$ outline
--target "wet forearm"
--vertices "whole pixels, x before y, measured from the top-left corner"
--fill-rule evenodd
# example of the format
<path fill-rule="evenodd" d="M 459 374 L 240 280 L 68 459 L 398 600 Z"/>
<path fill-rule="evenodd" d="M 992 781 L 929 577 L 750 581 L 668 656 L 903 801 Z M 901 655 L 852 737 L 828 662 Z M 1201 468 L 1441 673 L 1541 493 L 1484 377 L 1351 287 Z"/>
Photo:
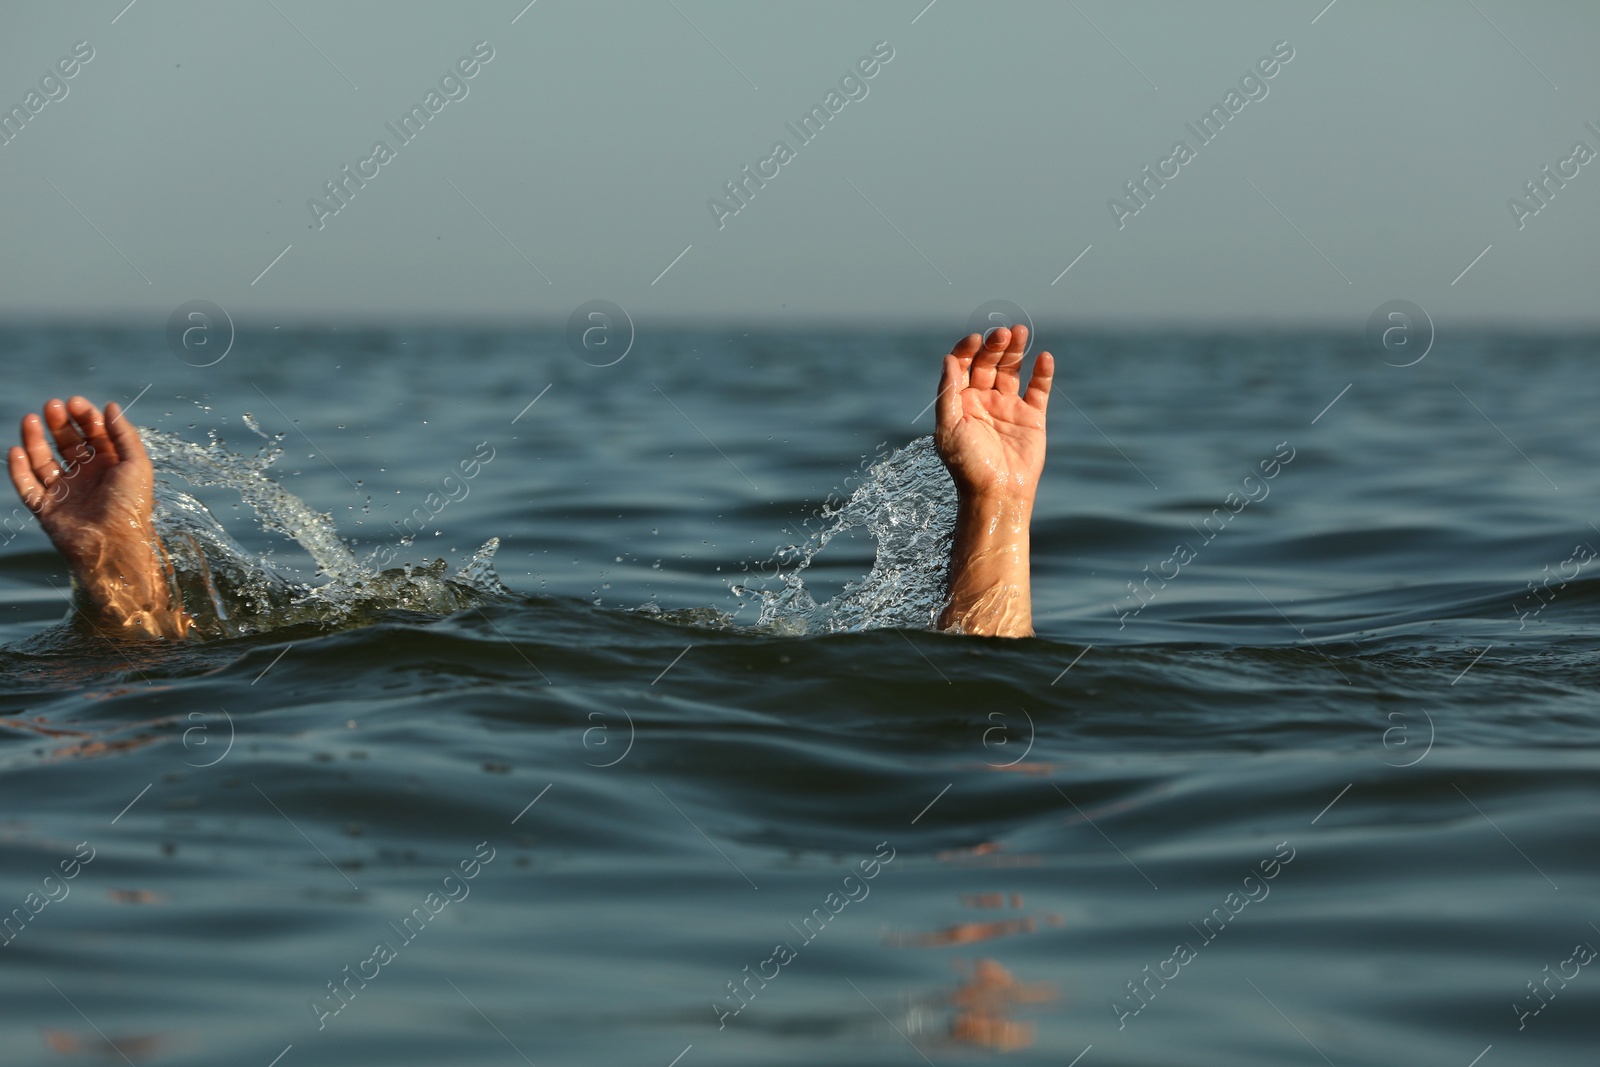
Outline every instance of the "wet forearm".
<path fill-rule="evenodd" d="M 1011 637 L 1032 636 L 1029 527 L 1033 505 L 1032 497 L 1013 496 L 961 499 L 951 550 L 947 603 L 938 621 L 939 628 L 968 634 Z"/>
<path fill-rule="evenodd" d="M 105 636 L 126 637 L 184 638 L 190 622 L 170 588 L 164 550 L 154 529 L 143 528 L 140 538 L 113 542 L 85 555 L 73 575 L 77 588 L 78 614 L 97 632 Z"/>

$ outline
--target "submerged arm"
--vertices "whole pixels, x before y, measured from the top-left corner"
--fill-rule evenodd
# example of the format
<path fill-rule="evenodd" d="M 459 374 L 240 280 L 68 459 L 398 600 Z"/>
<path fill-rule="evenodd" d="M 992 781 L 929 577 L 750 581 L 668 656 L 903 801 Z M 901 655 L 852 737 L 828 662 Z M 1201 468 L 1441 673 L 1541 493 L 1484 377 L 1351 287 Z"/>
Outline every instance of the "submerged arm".
<path fill-rule="evenodd" d="M 936 445 L 958 491 L 958 510 L 950 558 L 947 603 L 938 621 L 939 628 L 968 634 L 1017 637 L 1032 635 L 1029 526 L 1045 453 L 1045 415 L 1055 360 L 1047 351 L 1038 355 L 1025 395 L 1019 379 L 1029 330 L 1024 326 L 994 329 L 987 341 L 975 333 L 962 340 L 946 358 L 937 403 Z"/>
<path fill-rule="evenodd" d="M 939 619 L 939 628 L 969 634 L 1010 637 L 1032 636 L 1029 546 L 1029 525 L 1032 501 L 991 500 L 961 501 L 951 551 L 947 603 Z"/>

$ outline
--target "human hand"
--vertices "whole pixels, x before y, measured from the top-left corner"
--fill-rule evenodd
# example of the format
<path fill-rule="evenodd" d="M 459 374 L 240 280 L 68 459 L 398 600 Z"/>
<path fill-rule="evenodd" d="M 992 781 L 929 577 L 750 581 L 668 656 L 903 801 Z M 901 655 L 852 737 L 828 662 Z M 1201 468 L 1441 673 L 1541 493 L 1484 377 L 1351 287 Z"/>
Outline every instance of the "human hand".
<path fill-rule="evenodd" d="M 153 468 L 135 429 L 122 415 L 118 404 L 109 404 L 104 413 L 83 396 L 74 396 L 65 404 L 54 398 L 45 405 L 43 420 L 32 412 L 22 419 L 22 446 L 9 449 L 9 472 L 16 491 L 60 552 L 75 564 L 90 562 L 108 543 L 135 530 L 147 536 L 153 508 Z M 46 425 L 54 440 L 59 457 L 45 440 Z"/>
<path fill-rule="evenodd" d="M 1039 352 L 1025 393 L 1020 390 L 1021 367 L 1029 333 L 1026 326 L 993 329 L 986 342 L 980 334 L 967 335 L 945 358 L 937 402 L 936 447 L 963 500 L 994 499 L 1032 503 L 1041 477 L 1046 447 L 1046 410 L 1055 364 L 1050 352 Z"/>

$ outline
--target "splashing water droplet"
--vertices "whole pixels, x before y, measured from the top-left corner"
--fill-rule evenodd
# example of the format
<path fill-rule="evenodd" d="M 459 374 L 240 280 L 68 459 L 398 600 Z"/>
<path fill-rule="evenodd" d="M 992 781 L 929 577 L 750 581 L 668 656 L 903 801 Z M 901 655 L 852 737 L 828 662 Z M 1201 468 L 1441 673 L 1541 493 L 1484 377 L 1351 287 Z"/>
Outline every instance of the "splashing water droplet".
<path fill-rule="evenodd" d="M 823 528 L 813 533 L 804 544 L 780 549 L 770 562 L 778 567 L 781 587 L 774 589 L 735 588 L 735 594 L 758 596 L 762 605 L 756 627 L 781 633 L 840 632 L 892 627 L 931 628 L 945 599 L 948 561 L 957 504 L 955 488 L 938 456 L 931 436 L 909 444 L 867 468 L 863 481 L 840 507 L 822 510 Z M 867 576 L 847 584 L 836 597 L 819 605 L 805 586 L 804 573 L 814 559 L 837 535 L 856 528 L 866 529 L 876 541 L 876 557 Z"/>
<path fill-rule="evenodd" d="M 424 567 L 379 571 L 375 554 L 359 562 L 326 514 L 318 513 L 265 473 L 281 453 L 274 437 L 251 459 L 227 451 L 214 440 L 206 447 L 151 428 L 139 430 L 157 470 L 155 524 L 172 561 L 186 610 L 194 616 L 202 636 L 238 636 L 304 623 L 332 626 L 358 625 L 394 608 L 445 614 L 471 606 L 484 598 L 509 595 L 490 563 L 499 539 L 488 541 L 456 575 L 446 576 L 444 559 Z M 254 513 L 261 528 L 290 538 L 311 556 L 324 583 L 315 586 L 290 577 L 271 561 L 272 552 L 256 556 L 240 545 L 201 502 L 174 483 L 177 478 L 194 487 L 219 487 L 235 491 Z M 244 420 L 260 433 L 248 414 Z"/>

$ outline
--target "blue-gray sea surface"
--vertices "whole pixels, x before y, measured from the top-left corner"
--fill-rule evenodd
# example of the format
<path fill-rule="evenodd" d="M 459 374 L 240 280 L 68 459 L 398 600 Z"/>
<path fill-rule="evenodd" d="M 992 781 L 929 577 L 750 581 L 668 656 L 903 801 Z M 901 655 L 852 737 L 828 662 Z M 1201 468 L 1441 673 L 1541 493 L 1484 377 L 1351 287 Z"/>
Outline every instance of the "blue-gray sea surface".
<path fill-rule="evenodd" d="M 287 600 L 265 608 L 217 594 L 236 634 L 174 648 L 122 647 L 62 630 L 69 578 L 43 536 L 14 512 L 0 554 L 0 1061 L 9 1064 L 467 1065 L 960 1064 L 1137 1065 L 1594 1064 L 1600 1036 L 1600 852 L 1600 563 L 1596 337 L 1447 335 L 1414 367 L 1389 367 L 1353 335 L 1040 333 L 1061 362 L 1032 547 L 1036 638 L 1011 642 L 931 633 L 917 573 L 844 616 L 826 605 L 874 567 L 873 527 L 839 524 L 834 505 L 873 480 L 882 499 L 938 497 L 934 474 L 863 468 L 932 431 L 928 402 L 951 331 L 646 330 L 617 365 L 586 366 L 555 331 L 263 327 L 243 330 L 226 360 L 198 369 L 172 358 L 159 332 L 82 327 L 6 327 L 6 425 L 53 394 L 133 401 L 133 422 L 249 458 L 279 439 L 270 478 L 329 518 L 366 568 L 445 561 L 453 573 L 493 537 L 500 594 L 478 565 L 456 582 L 424 571 L 434 595 L 307 593 L 330 578 L 225 488 L 190 488 Z M 760 627 L 761 598 L 731 587 L 784 588 L 788 597 Z"/>

